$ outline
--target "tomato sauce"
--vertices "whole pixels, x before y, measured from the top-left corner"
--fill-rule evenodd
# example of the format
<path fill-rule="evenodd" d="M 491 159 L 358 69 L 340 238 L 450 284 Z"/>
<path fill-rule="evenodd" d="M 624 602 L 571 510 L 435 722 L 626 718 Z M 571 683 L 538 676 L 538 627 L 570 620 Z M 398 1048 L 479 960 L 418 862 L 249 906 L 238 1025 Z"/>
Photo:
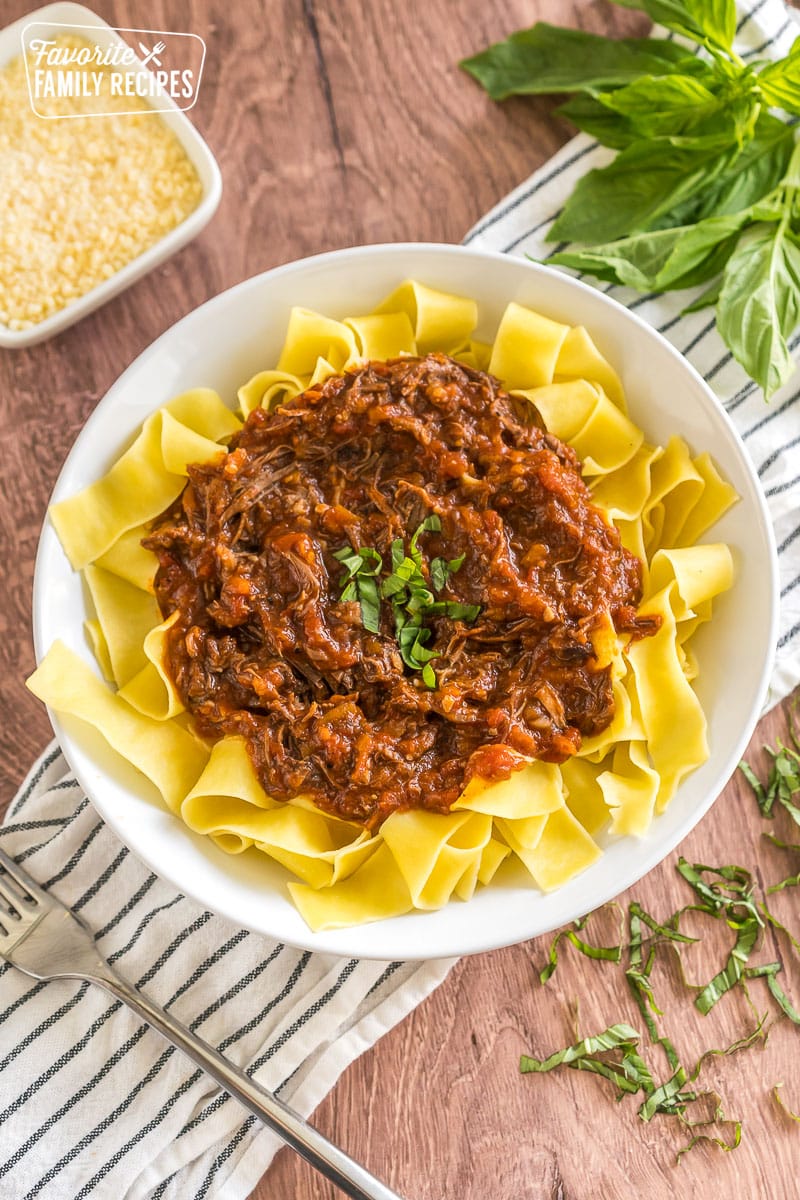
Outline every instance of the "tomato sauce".
<path fill-rule="evenodd" d="M 638 637 L 654 632 L 658 622 L 635 615 L 641 595 L 641 565 L 591 498 L 572 449 L 541 428 L 534 406 L 505 392 L 493 378 L 440 354 L 375 362 L 327 380 L 272 411 L 253 411 L 221 462 L 191 466 L 185 490 L 144 541 L 160 558 L 155 588 L 163 615 L 180 614 L 169 634 L 167 665 L 183 702 L 202 736 L 242 735 L 264 789 L 278 800 L 306 794 L 323 810 L 375 827 L 393 811 L 415 807 L 446 813 L 472 775 L 503 778 L 526 756 L 561 763 L 611 722 L 614 710 L 610 667 L 597 659 L 592 637 L 612 622 L 616 631 Z M 401 538 L 407 553 L 414 530 L 434 514 L 442 526 L 417 538 L 424 576 L 435 557 L 463 562 L 448 576 L 440 598 L 480 608 L 472 621 L 439 614 L 428 619 L 435 687 L 402 661 L 389 600 L 381 601 L 378 633 L 364 629 L 358 600 L 342 601 L 342 564 L 334 555 L 346 547 L 376 549 L 384 565 L 377 582 L 391 573 L 391 544 Z"/>

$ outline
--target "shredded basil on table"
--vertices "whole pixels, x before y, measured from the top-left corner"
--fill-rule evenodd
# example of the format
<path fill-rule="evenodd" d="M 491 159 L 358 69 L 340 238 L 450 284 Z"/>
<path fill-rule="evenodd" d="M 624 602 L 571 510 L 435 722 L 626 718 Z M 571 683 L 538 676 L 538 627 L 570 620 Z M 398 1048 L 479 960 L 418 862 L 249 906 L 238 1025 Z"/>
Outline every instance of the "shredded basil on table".
<path fill-rule="evenodd" d="M 591 1072 L 613 1083 L 619 1100 L 630 1094 L 639 1097 L 638 1116 L 647 1123 L 658 1115 L 676 1117 L 692 1134 L 688 1143 L 677 1152 L 677 1160 L 703 1141 L 729 1152 L 742 1142 L 742 1122 L 725 1116 L 717 1094 L 694 1087 L 706 1060 L 746 1050 L 768 1037 L 767 1013 L 757 1014 L 747 988 L 748 983 L 762 978 L 779 1012 L 800 1027 L 800 1013 L 777 980 L 783 968 L 782 962 L 751 963 L 751 956 L 761 947 L 765 924 L 780 931 L 800 956 L 800 941 L 770 911 L 765 900 L 757 900 L 753 873 L 741 865 L 713 866 L 678 858 L 675 868 L 694 896 L 665 920 L 656 919 L 634 899 L 622 915 L 618 945 L 599 946 L 582 936 L 594 914 L 590 913 L 554 935 L 540 979 L 545 985 L 557 970 L 559 944 L 565 940 L 587 958 L 621 964 L 627 984 L 641 1016 L 645 1035 L 623 1021 L 540 1059 L 524 1053 L 519 1060 L 521 1073 L 545 1073 L 560 1067 Z M 694 1004 L 704 1016 L 731 990 L 741 987 L 756 1016 L 755 1026 L 724 1048 L 708 1048 L 689 1069 L 681 1060 L 675 1046 L 658 1024 L 664 1013 L 656 1000 L 651 977 L 660 949 L 670 945 L 678 956 L 682 945 L 699 941 L 681 931 L 679 922 L 688 911 L 725 923 L 735 936 L 726 961 L 714 977 L 704 985 L 694 985 L 683 976 L 684 985 L 695 993 Z M 764 817 L 774 816 L 776 802 L 799 824 L 796 801 L 800 792 L 800 737 L 792 717 L 789 726 L 793 745 L 768 748 L 772 760 L 766 785 L 743 763 L 742 767 Z M 644 1035 L 652 1047 L 659 1046 L 668 1068 L 662 1080 L 648 1059 Z M 692 1121 L 686 1114 L 710 1097 L 717 1100 L 712 1118 Z M 763 888 L 765 896 L 800 884 L 800 873 Z M 788 842 L 772 834 L 764 834 L 776 847 L 798 855 L 800 843 Z M 772 1095 L 792 1120 L 800 1120 L 783 1102 L 776 1085 Z M 722 1126 L 730 1126 L 733 1135 L 720 1136 Z"/>
<path fill-rule="evenodd" d="M 764 747 L 771 759 L 766 785 L 762 783 L 747 762 L 739 763 L 740 769 L 752 788 L 762 816 L 768 818 L 774 816 L 774 806 L 776 802 L 787 811 L 796 824 L 800 825 L 800 808 L 793 801 L 800 793 L 800 731 L 797 726 L 796 711 L 793 706 L 789 719 L 789 730 L 791 745 L 786 745 L 778 738 L 775 748 Z"/>
<path fill-rule="evenodd" d="M 783 1086 L 782 1082 L 773 1086 L 772 1093 L 773 1097 L 777 1105 L 785 1114 L 788 1118 L 795 1122 L 800 1123 L 800 1115 L 788 1107 L 780 1094 L 780 1090 Z"/>
<path fill-rule="evenodd" d="M 769 398 L 795 370 L 787 343 L 800 318 L 800 158 L 791 121 L 800 113 L 800 38 L 783 60 L 744 62 L 731 46 L 736 29 L 736 0 L 616 0 L 618 4 L 646 12 L 655 22 L 695 44 L 696 51 L 664 38 L 613 39 L 539 22 L 461 63 L 495 101 L 514 95 L 575 94 L 560 110 L 579 128 L 618 153 L 608 166 L 583 174 L 548 234 L 549 241 L 581 244 L 550 256 L 548 261 L 648 293 L 707 286 L 686 311 L 714 304 L 718 330 L 733 355 Z"/>
<path fill-rule="evenodd" d="M 759 1015 L 750 997 L 747 983 L 762 978 L 779 1012 L 800 1027 L 800 1013 L 777 980 L 783 968 L 782 962 L 751 963 L 751 957 L 761 946 L 766 924 L 781 932 L 800 957 L 800 940 L 770 911 L 765 900 L 757 900 L 754 873 L 739 865 L 711 866 L 678 858 L 675 868 L 694 896 L 665 920 L 657 920 L 634 899 L 622 914 L 618 945 L 598 946 L 581 936 L 595 914 L 591 912 L 554 936 L 539 980 L 546 985 L 559 965 L 558 945 L 565 940 L 589 960 L 604 960 L 621 966 L 651 1046 L 661 1047 L 668 1069 L 662 1081 L 648 1060 L 642 1033 L 623 1021 L 540 1059 L 524 1053 L 520 1059 L 520 1073 L 545 1073 L 560 1067 L 591 1072 L 613 1083 L 619 1100 L 628 1094 L 640 1097 L 638 1116 L 647 1123 L 659 1114 L 677 1118 L 693 1134 L 677 1155 L 677 1160 L 704 1141 L 727 1152 L 739 1146 L 742 1136 L 742 1122 L 725 1116 L 717 1094 L 693 1088 L 707 1059 L 746 1050 L 768 1037 L 767 1012 Z M 672 1042 L 658 1024 L 664 1013 L 656 1001 L 651 977 L 660 949 L 669 945 L 680 958 L 680 946 L 700 940 L 681 932 L 680 921 L 686 912 L 697 912 L 727 925 L 735 935 L 726 963 L 708 983 L 696 986 L 683 976 L 684 985 L 695 993 L 694 1004 L 704 1016 L 731 990 L 741 988 L 757 1019 L 753 1028 L 724 1048 L 707 1048 L 690 1069 L 682 1062 Z M 790 717 L 790 746 L 779 741 L 775 748 L 766 747 L 772 761 L 765 784 L 746 763 L 740 764 L 765 819 L 773 817 L 778 804 L 800 825 L 800 734 L 793 713 Z M 710 1097 L 717 1100 L 712 1118 L 691 1121 L 686 1113 Z M 765 896 L 800 884 L 800 872 L 763 888 Z M 770 833 L 763 835 L 777 848 L 799 855 L 800 843 L 788 842 Z M 784 1104 L 777 1084 L 772 1092 L 776 1102 L 793 1121 L 800 1121 L 800 1116 Z M 732 1137 L 719 1136 L 722 1126 L 732 1127 Z"/>

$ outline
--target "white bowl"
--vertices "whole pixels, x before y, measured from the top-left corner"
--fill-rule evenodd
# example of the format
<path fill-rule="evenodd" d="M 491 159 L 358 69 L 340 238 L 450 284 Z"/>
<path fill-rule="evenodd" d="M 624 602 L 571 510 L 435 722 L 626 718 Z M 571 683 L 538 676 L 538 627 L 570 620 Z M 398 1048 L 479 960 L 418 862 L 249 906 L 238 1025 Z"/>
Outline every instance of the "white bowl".
<path fill-rule="evenodd" d="M 156 105 L 161 118 L 177 137 L 197 172 L 202 186 L 202 196 L 198 205 L 186 219 L 110 277 L 47 318 L 24 330 L 12 330 L 0 322 L 0 347 L 17 348 L 32 346 L 61 332 L 118 294 L 174 254 L 201 232 L 217 209 L 222 194 L 222 181 L 218 165 L 209 147 L 188 119 L 169 96 L 161 94 Z M 21 52 L 23 30 L 33 23 L 44 26 L 40 34 L 55 34 L 75 31 L 105 49 L 110 46 L 128 46 L 110 25 L 85 6 L 64 0 L 31 12 L 0 31 L 0 70 Z M 124 70 L 149 76 L 147 68 L 138 60 Z"/>
<path fill-rule="evenodd" d="M 632 414 L 651 440 L 664 444 L 671 434 L 682 433 L 696 453 L 708 449 L 742 498 L 716 526 L 710 537 L 730 543 L 735 561 L 736 585 L 716 602 L 714 620 L 700 630 L 694 643 L 700 667 L 697 689 L 709 720 L 710 759 L 684 781 L 666 812 L 654 820 L 647 837 L 610 840 L 600 861 L 550 895 L 514 880 L 480 889 L 468 904 L 456 900 L 435 913 L 417 913 L 340 931 L 312 933 L 291 904 L 285 886 L 289 873 L 255 850 L 232 859 L 165 811 L 150 783 L 107 749 L 101 738 L 79 722 L 51 717 L 66 756 L 99 813 L 141 860 L 199 903 L 243 926 L 297 946 L 338 954 L 385 959 L 428 958 L 481 951 L 523 940 L 561 926 L 621 893 L 673 850 L 709 808 L 738 763 L 763 706 L 775 643 L 778 589 L 773 535 L 757 480 L 737 434 L 701 377 L 659 334 L 613 300 L 572 278 L 509 256 L 450 245 L 402 244 L 339 250 L 277 268 L 234 287 L 182 319 L 139 356 L 104 397 L 82 431 L 58 479 L 53 500 L 73 495 L 108 469 L 150 411 L 180 391 L 199 385 L 214 387 L 233 406 L 238 385 L 277 360 L 291 305 L 304 305 L 338 317 L 366 312 L 406 277 L 479 300 L 482 337 L 491 337 L 505 305 L 512 299 L 566 323 L 584 324 L 623 378 Z M 35 646 L 39 659 L 57 636 L 90 661 L 81 623 L 87 612 L 79 578 L 71 569 L 50 524 L 46 522 L 39 547 L 34 588 Z"/>

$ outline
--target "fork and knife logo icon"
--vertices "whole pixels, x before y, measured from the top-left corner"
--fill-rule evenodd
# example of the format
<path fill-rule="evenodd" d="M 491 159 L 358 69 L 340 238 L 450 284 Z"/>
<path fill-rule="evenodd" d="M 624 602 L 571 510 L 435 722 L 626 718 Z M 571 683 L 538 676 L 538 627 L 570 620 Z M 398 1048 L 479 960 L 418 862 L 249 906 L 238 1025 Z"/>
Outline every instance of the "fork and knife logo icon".
<path fill-rule="evenodd" d="M 148 49 L 146 45 L 140 41 L 138 43 L 139 48 L 144 56 L 142 62 L 143 66 L 147 66 L 153 62 L 158 68 L 162 65 L 158 56 L 166 49 L 166 44 L 160 40 L 155 43 L 152 49 Z"/>

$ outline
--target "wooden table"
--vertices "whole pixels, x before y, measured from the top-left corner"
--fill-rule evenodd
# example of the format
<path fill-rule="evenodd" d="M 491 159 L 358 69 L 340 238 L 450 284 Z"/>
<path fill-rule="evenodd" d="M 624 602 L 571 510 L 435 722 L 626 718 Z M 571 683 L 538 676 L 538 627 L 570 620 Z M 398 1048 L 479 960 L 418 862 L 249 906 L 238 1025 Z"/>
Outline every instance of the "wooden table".
<path fill-rule="evenodd" d="M 113 25 L 192 31 L 207 38 L 208 58 L 193 120 L 220 159 L 225 189 L 220 211 L 201 237 L 174 259 L 97 313 L 49 343 L 24 352 L 0 351 L 0 704 L 0 814 L 50 733 L 45 712 L 22 685 L 33 664 L 30 628 L 31 585 L 36 544 L 50 490 L 68 449 L 97 402 L 123 369 L 175 320 L 222 289 L 278 263 L 349 244 L 409 239 L 457 241 L 481 214 L 571 136 L 549 99 L 492 104 L 456 66 L 457 60 L 539 17 L 607 33 L 638 33 L 647 27 L 641 15 L 594 0 L 409 0 L 295 0 L 263 2 L 95 0 L 94 7 Z M 799 1032 L 785 1020 L 776 1024 L 765 1047 L 714 1060 L 703 1077 L 723 1094 L 726 1112 L 744 1120 L 742 1145 L 731 1155 L 704 1144 L 675 1167 L 675 1151 L 687 1138 L 675 1121 L 662 1117 L 643 1125 L 630 1099 L 617 1108 L 606 1082 L 575 1072 L 521 1078 L 516 1067 L 521 1050 L 542 1056 L 573 1040 L 574 997 L 580 997 L 580 1029 L 586 1034 L 623 1019 L 640 1023 L 615 965 L 587 962 L 569 948 L 547 989 L 537 984 L 548 938 L 461 961 L 434 995 L 346 1072 L 314 1117 L 320 1128 L 410 1198 L 578 1199 L 701 1194 L 777 1199 L 798 1196 L 800 1129 L 779 1111 L 771 1096 L 771 1085 L 784 1081 L 786 1101 L 800 1108 Z M 765 826 L 743 780 L 736 778 L 681 850 L 692 861 L 748 864 L 767 882 L 789 873 L 785 858 L 760 837 Z M 655 976 L 668 1030 L 689 1063 L 707 1046 L 726 1046 L 753 1024 L 742 995 L 727 996 L 707 1018 L 700 1017 L 667 961 Z M 338 1195 L 294 1156 L 284 1150 L 253 1194 L 260 1200 Z M 662 918 L 688 898 L 671 858 L 630 892 Z M 723 961 L 731 935 L 716 930 L 688 969 L 708 980 Z M 769 934 L 759 961 L 784 957 L 786 987 L 800 1002 L 800 984 L 785 942 Z M 777 709 L 761 721 L 752 750 L 785 729 L 785 714 Z M 0 0 L 0 25 L 30 10 L 26 0 Z M 775 897 L 778 915 L 791 913 L 791 891 Z M 759 984 L 753 999 L 767 1007 Z"/>

